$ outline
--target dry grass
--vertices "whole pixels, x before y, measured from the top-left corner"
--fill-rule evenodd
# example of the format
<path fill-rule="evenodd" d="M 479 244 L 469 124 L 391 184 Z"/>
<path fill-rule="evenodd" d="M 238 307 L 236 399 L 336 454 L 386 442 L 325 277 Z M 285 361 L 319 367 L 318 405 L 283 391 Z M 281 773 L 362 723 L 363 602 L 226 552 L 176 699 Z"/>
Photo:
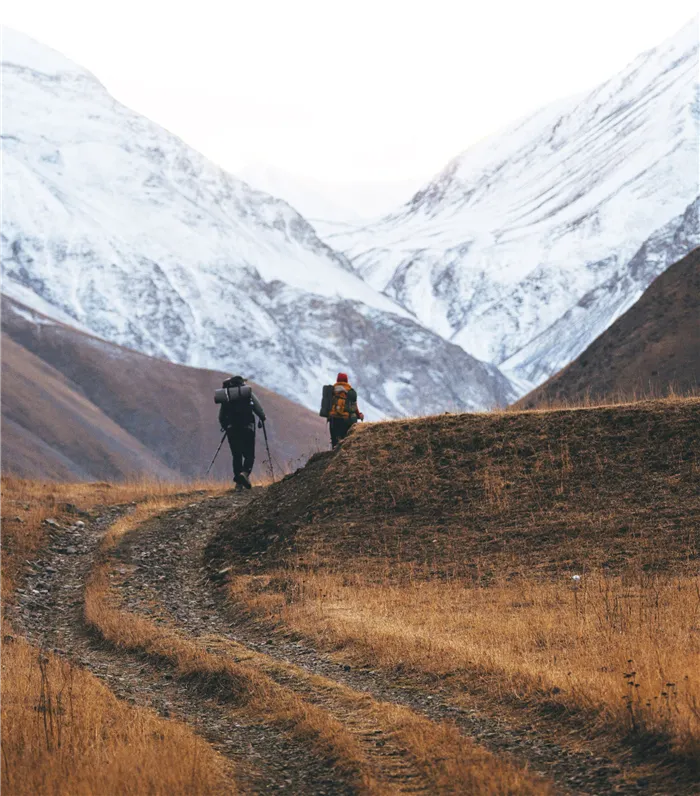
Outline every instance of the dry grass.
<path fill-rule="evenodd" d="M 115 523 L 106 534 L 102 544 L 103 560 L 94 570 L 86 589 L 84 611 L 86 621 L 107 640 L 121 648 L 141 652 L 174 666 L 179 677 L 186 679 L 255 716 L 290 732 L 303 742 L 312 744 L 318 754 L 337 766 L 338 771 L 362 791 L 371 792 L 375 790 L 371 772 L 355 738 L 338 722 L 319 709 L 306 703 L 290 690 L 276 684 L 255 667 L 207 651 L 205 647 L 170 628 L 134 614 L 120 607 L 118 595 L 112 587 L 110 578 L 111 562 L 108 556 L 125 536 L 140 527 L 146 520 L 177 506 L 181 501 L 157 499 L 141 506 Z"/>
<path fill-rule="evenodd" d="M 551 791 L 550 784 L 497 757 L 465 736 L 451 722 L 435 722 L 403 706 L 377 700 L 365 692 L 358 692 L 339 682 L 254 651 L 233 641 L 216 637 L 207 637 L 207 644 L 247 662 L 272 678 L 294 683 L 297 690 L 309 701 L 322 705 L 325 711 L 352 725 L 356 734 L 376 736 L 381 733 L 387 753 L 399 751 L 399 756 L 411 761 L 429 784 L 430 791 L 438 793 L 467 793 L 476 796 L 494 796 L 502 794 L 547 796 Z M 377 773 L 378 782 L 372 782 L 372 790 L 382 794 L 401 792 L 391 780 L 391 766 L 386 766 Z"/>
<path fill-rule="evenodd" d="M 210 547 L 211 557 L 226 562 L 232 551 L 251 568 L 275 566 L 291 560 L 317 558 L 324 565 L 366 559 L 416 564 L 426 573 L 478 578 L 481 570 L 519 571 L 524 566 L 545 576 L 559 575 L 562 569 L 604 567 L 621 572 L 639 564 L 655 569 L 682 568 L 690 574 L 700 552 L 700 458 L 700 398 L 590 409 L 446 416 L 371 425 L 353 434 L 336 452 L 313 458 L 301 473 L 271 487 L 263 499 L 251 503 Z"/>
<path fill-rule="evenodd" d="M 659 402 L 671 405 L 683 402 L 690 398 L 700 398 L 700 387 L 682 390 L 676 389 L 677 385 L 671 384 L 665 385 L 662 390 L 658 385 L 651 384 L 645 389 L 640 388 L 623 391 L 608 392 L 604 395 L 594 394 L 590 388 L 574 399 L 556 398 L 549 397 L 541 388 L 527 395 L 504 409 L 494 411 L 512 412 L 537 411 L 542 412 L 610 407 L 628 406 L 642 402 Z"/>
<path fill-rule="evenodd" d="M 2 791 L 10 796 L 38 796 L 45 793 L 63 796 L 93 796 L 97 794 L 148 794 L 152 796 L 229 794 L 232 788 L 225 761 L 183 724 L 162 719 L 146 709 L 131 707 L 120 701 L 97 678 L 51 654 L 44 654 L 19 637 L 9 642 L 6 634 L 2 652 L 3 698 L 2 703 Z"/>
<path fill-rule="evenodd" d="M 545 794 L 550 791 L 547 784 L 500 760 L 462 736 L 454 726 L 432 722 L 403 707 L 378 702 L 325 678 L 312 675 L 231 641 L 206 636 L 196 642 L 184 637 L 175 630 L 122 610 L 110 577 L 110 558 L 106 558 L 95 571 L 86 591 L 85 619 L 111 642 L 126 649 L 142 651 L 175 667 L 177 674 L 234 703 L 250 715 L 286 730 L 314 749 L 316 755 L 334 763 L 343 776 L 362 792 L 383 794 L 395 791 L 381 780 L 354 733 L 345 726 L 342 713 L 336 717 L 327 705 L 317 706 L 303 696 L 304 683 L 310 684 L 316 693 L 325 691 L 350 712 L 363 711 L 375 726 L 385 727 L 403 750 L 407 749 L 418 767 L 440 792 L 463 792 L 493 796 L 497 794 Z M 178 504 L 172 500 L 159 500 L 140 505 L 134 512 L 118 520 L 105 536 L 102 548 L 105 555 L 116 549 L 122 539 L 152 517 Z M 302 680 L 302 696 L 275 681 L 289 678 Z"/>
<path fill-rule="evenodd" d="M 539 716 L 568 714 L 576 726 L 668 752 L 689 762 L 700 757 L 700 586 L 697 579 L 700 556 L 700 399 L 672 397 L 662 400 L 586 408 L 446 416 L 370 425 L 357 431 L 333 453 L 312 459 L 303 472 L 276 486 L 222 529 L 208 549 L 212 565 L 233 565 L 232 597 L 265 616 L 353 659 L 399 672 L 410 668 L 423 679 L 438 675 L 455 698 L 467 691 L 496 707 L 505 702 L 537 708 Z"/>
<path fill-rule="evenodd" d="M 555 791 L 548 782 L 530 775 L 465 738 L 457 727 L 446 722 L 440 723 L 432 722 L 398 705 L 384 705 L 382 711 L 384 720 L 405 748 L 410 749 L 419 768 L 429 777 L 433 784 L 433 792 L 441 794 L 469 794 L 473 796 L 548 796 Z"/>
<path fill-rule="evenodd" d="M 356 658 L 396 670 L 411 670 L 465 680 L 477 673 L 496 695 L 517 691 L 521 696 L 598 714 L 600 721 L 626 732 L 649 733 L 669 739 L 675 751 L 691 757 L 700 755 L 700 579 L 639 573 L 634 577 L 606 577 L 600 574 L 550 583 L 519 578 L 479 587 L 456 580 L 423 581 L 406 577 L 404 584 L 391 584 L 378 573 L 286 572 L 234 581 L 233 595 L 264 617 L 278 619 L 325 648 L 343 649 Z"/>
<path fill-rule="evenodd" d="M 10 600 L 27 559 L 46 546 L 50 528 L 44 521 L 51 518 L 66 524 L 79 519 L 74 510 L 91 512 L 96 506 L 124 504 L 181 493 L 194 493 L 206 491 L 211 494 L 223 492 L 228 487 L 219 482 L 168 483 L 144 479 L 117 483 L 93 482 L 62 483 L 50 481 L 36 481 L 10 476 L 3 476 L 1 481 L 2 497 L 1 517 L 2 525 L 2 601 Z"/>
<path fill-rule="evenodd" d="M 182 723 L 162 720 L 146 709 L 131 707 L 119 701 L 97 678 L 51 654 L 44 654 L 13 634 L 4 621 L 2 656 L 3 695 L 2 710 L 2 784 L 8 793 L 32 795 L 50 793 L 78 796 L 85 794 L 108 793 L 191 794 L 230 793 L 233 786 L 226 772 L 227 763 Z M 225 488 L 220 484 L 168 484 L 143 480 L 118 484 L 37 482 L 11 477 L 2 478 L 2 593 L 4 605 L 11 600 L 27 560 L 42 553 L 52 528 L 43 521 L 52 518 L 65 525 L 78 519 L 77 511 L 91 511 L 97 506 L 163 500 L 163 496 L 189 492 L 220 492 Z"/>

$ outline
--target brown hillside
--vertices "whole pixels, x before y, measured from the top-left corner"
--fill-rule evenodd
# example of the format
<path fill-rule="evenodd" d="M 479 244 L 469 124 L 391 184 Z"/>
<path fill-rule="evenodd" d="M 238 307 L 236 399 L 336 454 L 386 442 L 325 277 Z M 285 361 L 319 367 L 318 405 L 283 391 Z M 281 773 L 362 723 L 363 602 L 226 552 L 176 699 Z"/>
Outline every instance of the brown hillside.
<path fill-rule="evenodd" d="M 663 273 L 652 283 L 639 300 L 575 360 L 545 383 L 519 401 L 517 405 L 525 408 L 567 402 L 575 403 L 587 398 L 596 399 L 607 397 L 642 395 L 663 395 L 672 390 L 679 394 L 686 394 L 700 388 L 700 247 Z"/>
<path fill-rule="evenodd" d="M 236 553 L 236 563 L 252 572 L 286 562 L 302 565 L 342 563 L 343 571 L 362 569 L 367 559 L 409 564 L 416 573 L 478 577 L 491 573 L 582 571 L 600 567 L 615 571 L 633 562 L 650 569 L 696 566 L 700 552 L 700 398 L 577 410 L 445 416 L 367 425 L 358 429 L 335 451 L 314 456 L 306 467 L 270 489 L 220 532 L 209 553 L 217 563 Z M 387 576 L 404 570 L 388 568 Z"/>
<path fill-rule="evenodd" d="M 151 475 L 201 477 L 221 439 L 213 393 L 227 374 L 181 366 L 124 349 L 44 318 L 4 297 L 2 317 L 3 332 L 15 344 L 3 349 L 3 364 L 7 352 L 12 364 L 3 375 L 3 470 L 33 477 L 79 477 L 105 479 L 145 473 Z M 38 366 L 21 378 L 18 364 L 33 357 L 61 377 L 80 397 L 73 410 L 79 413 L 92 412 L 95 417 L 106 416 L 113 424 L 101 426 L 113 433 L 115 423 L 125 435 L 138 442 L 151 458 L 143 459 L 142 454 L 123 461 L 118 471 L 100 466 L 100 457 L 82 455 L 86 431 L 66 453 L 65 445 L 70 439 L 70 428 L 62 432 L 62 444 L 56 447 L 56 429 L 61 427 L 63 408 L 51 406 L 51 391 L 41 386 L 42 370 Z M 278 469 L 296 467 L 312 453 L 328 446 L 324 421 L 312 412 L 259 386 L 254 387 L 268 415 L 268 432 L 274 461 Z M 230 478 L 230 455 L 225 445 L 212 472 L 215 477 Z M 265 476 L 263 439 L 259 432 L 255 475 Z M 43 417 L 54 417 L 45 424 Z M 13 442 L 8 448 L 8 434 Z"/>
<path fill-rule="evenodd" d="M 78 387 L 53 368 L 3 334 L 2 339 L 2 447 L 3 469 L 20 474 L 30 474 L 60 480 L 78 480 L 90 478 L 105 480 L 119 479 L 136 472 L 147 472 L 158 478 L 173 480 L 178 475 L 160 461 L 142 444 L 109 418 L 83 395 Z"/>
<path fill-rule="evenodd" d="M 211 578 L 231 600 L 230 621 L 263 627 L 272 636 L 329 651 L 336 666 L 381 672 L 385 682 L 397 680 L 406 691 L 428 688 L 448 705 L 522 722 L 522 734 L 529 737 L 537 726 L 562 745 L 604 744 L 588 760 L 604 753 L 627 783 L 638 779 L 640 793 L 697 794 L 700 781 L 700 703 L 697 571 L 700 560 L 700 398 L 670 398 L 609 407 L 474 415 L 451 415 L 361 426 L 335 451 L 313 457 L 305 468 L 269 489 L 237 515 L 221 510 L 218 531 L 208 549 Z M 582 793 L 622 793 L 624 784 L 598 783 L 573 789 Z"/>

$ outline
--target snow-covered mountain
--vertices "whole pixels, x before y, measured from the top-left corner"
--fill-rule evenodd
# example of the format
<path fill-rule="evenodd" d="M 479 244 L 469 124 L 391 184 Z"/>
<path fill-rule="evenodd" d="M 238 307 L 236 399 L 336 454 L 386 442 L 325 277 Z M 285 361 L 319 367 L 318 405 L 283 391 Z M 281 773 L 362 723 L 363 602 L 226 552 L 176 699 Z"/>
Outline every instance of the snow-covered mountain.
<path fill-rule="evenodd" d="M 470 409 L 506 402 L 513 397 L 512 385 L 495 367 L 480 362 L 416 321 L 409 312 L 359 278 L 346 259 L 320 240 L 308 222 L 287 203 L 252 188 L 223 171 L 169 132 L 117 103 L 91 74 L 27 36 L 3 29 L 3 292 L 37 311 L 132 349 L 194 366 L 241 372 L 263 385 L 316 409 L 321 384 L 333 378 L 339 367 L 349 372 L 359 389 L 369 417 L 436 412 L 452 408 Z"/>
<path fill-rule="evenodd" d="M 463 153 L 397 212 L 364 228 L 326 237 L 328 243 L 347 254 L 355 268 L 374 287 L 394 299 L 427 326 L 479 358 L 498 365 L 512 376 L 538 384 L 573 359 L 640 296 L 655 276 L 700 243 L 698 224 L 700 109 L 698 82 L 698 18 L 657 48 L 641 55 L 625 70 L 591 92 L 555 103 Z"/>

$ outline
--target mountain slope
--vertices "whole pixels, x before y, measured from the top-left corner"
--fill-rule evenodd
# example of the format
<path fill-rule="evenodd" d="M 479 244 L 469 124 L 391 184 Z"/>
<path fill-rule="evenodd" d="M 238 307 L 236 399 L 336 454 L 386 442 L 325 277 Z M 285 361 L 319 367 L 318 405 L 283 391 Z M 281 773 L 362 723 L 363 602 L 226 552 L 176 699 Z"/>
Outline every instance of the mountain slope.
<path fill-rule="evenodd" d="M 699 161 L 698 22 L 697 17 L 673 38 L 635 60 L 628 68 L 590 93 L 553 104 L 462 154 L 397 213 L 361 230 L 327 237 L 333 247 L 344 250 L 367 281 L 415 314 L 420 321 L 479 358 L 498 365 L 524 379 L 539 383 L 571 360 L 639 296 L 655 276 L 700 243 L 697 212 Z M 659 253 L 664 247 L 673 245 L 668 257 Z M 620 293 L 611 303 L 610 293 Z"/>
<path fill-rule="evenodd" d="M 202 477 L 221 439 L 213 393 L 227 374 L 181 366 L 130 351 L 67 327 L 5 298 L 2 305 L 3 350 L 2 411 L 3 427 L 3 469 L 32 477 L 109 479 L 146 474 L 164 479 Z M 296 467 L 313 453 L 329 446 L 325 422 L 312 412 L 259 386 L 254 387 L 268 415 L 268 432 L 271 450 L 278 470 Z M 230 453 L 225 445 L 211 473 L 217 478 L 231 478 Z M 264 477 L 266 456 L 262 435 L 258 433 L 256 475 Z"/>
<path fill-rule="evenodd" d="M 561 401 L 576 402 L 586 399 L 649 393 L 660 394 L 673 390 L 682 394 L 700 388 L 700 247 L 655 279 L 639 301 L 620 317 L 573 362 L 519 402 L 524 408 Z"/>
<path fill-rule="evenodd" d="M 4 221 L 2 243 L 5 274 L 3 292 L 30 307 L 122 346 L 191 366 L 238 370 L 277 391 L 316 410 L 320 386 L 342 368 L 349 371 L 362 396 L 373 395 L 367 406 L 368 417 L 440 410 L 456 401 L 459 408 L 477 408 L 505 402 L 514 395 L 510 383 L 495 367 L 482 364 L 416 322 L 408 312 L 357 277 L 347 260 L 320 240 L 311 226 L 290 206 L 231 177 L 168 132 L 116 103 L 90 74 L 19 34 L 5 30 L 4 73 L 5 131 L 3 173 Z M 399 344 L 384 361 L 357 357 L 379 348 L 387 330 Z"/>
<path fill-rule="evenodd" d="M 78 387 L 45 362 L 2 333 L 2 465 L 4 471 L 24 476 L 65 480 L 115 480 L 145 472 L 156 478 L 175 480 L 178 474 L 159 460 L 144 445 L 115 423 L 81 393 Z"/>

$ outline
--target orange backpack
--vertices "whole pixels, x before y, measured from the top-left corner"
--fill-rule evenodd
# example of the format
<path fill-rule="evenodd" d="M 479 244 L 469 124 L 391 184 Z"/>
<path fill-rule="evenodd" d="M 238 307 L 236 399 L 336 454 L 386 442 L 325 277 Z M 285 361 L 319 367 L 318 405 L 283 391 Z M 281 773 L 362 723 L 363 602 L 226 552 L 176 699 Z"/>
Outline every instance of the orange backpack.
<path fill-rule="evenodd" d="M 340 383 L 336 383 L 333 388 L 333 391 L 329 416 L 339 418 L 350 419 L 352 415 L 356 415 L 357 409 L 357 395 L 355 390 L 348 384 Z"/>

